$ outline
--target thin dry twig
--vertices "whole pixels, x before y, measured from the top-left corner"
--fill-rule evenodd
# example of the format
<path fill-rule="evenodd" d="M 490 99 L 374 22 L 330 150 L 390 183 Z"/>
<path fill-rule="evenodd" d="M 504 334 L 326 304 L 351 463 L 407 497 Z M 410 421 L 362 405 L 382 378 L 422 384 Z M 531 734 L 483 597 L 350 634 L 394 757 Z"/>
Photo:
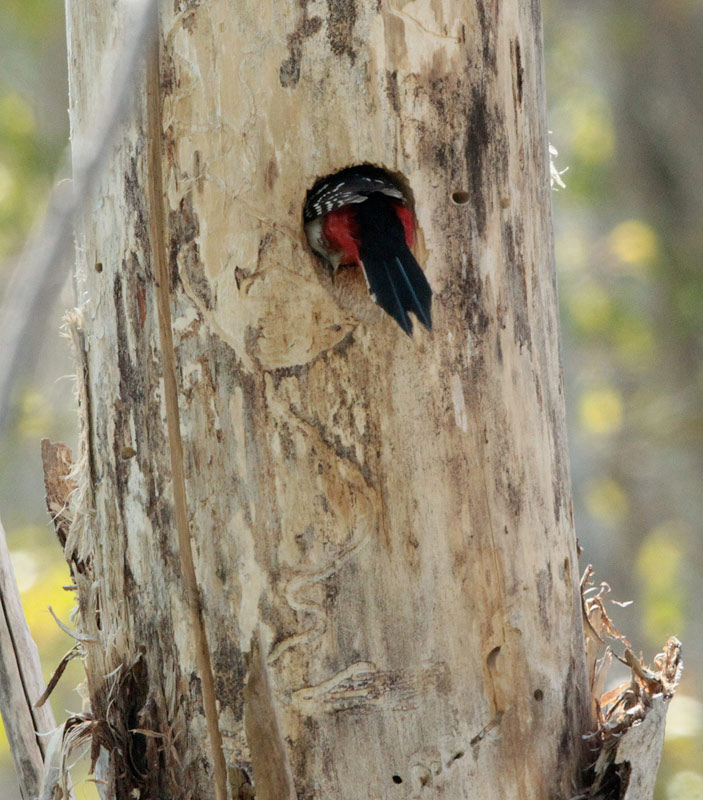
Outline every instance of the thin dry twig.
<path fill-rule="evenodd" d="M 78 644 L 69 651 L 64 656 L 59 663 L 47 685 L 46 689 L 34 705 L 35 708 L 39 708 L 45 704 L 64 672 L 69 662 L 74 659 L 82 657 L 82 651 Z"/>

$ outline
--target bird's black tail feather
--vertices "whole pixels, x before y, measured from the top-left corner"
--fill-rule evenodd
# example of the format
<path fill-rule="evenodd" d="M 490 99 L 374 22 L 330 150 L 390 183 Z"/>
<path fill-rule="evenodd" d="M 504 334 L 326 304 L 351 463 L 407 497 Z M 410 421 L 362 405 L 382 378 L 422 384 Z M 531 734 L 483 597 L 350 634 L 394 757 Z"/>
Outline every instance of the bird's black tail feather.
<path fill-rule="evenodd" d="M 367 252 L 362 254 L 362 262 L 370 293 L 375 302 L 394 318 L 405 332 L 411 336 L 413 326 L 408 312 L 414 313 L 418 320 L 430 331 L 432 326 L 430 305 L 432 292 L 426 277 L 409 249 L 405 245 L 403 254 L 399 255 L 385 253 Z"/>
<path fill-rule="evenodd" d="M 413 327 L 409 314 L 411 311 L 426 329 L 432 329 L 431 310 L 432 291 L 424 273 L 406 243 L 402 225 L 384 198 L 383 205 L 374 209 L 374 219 L 366 224 L 384 227 L 382 234 L 361 242 L 360 255 L 370 293 L 375 302 L 394 318 L 407 334 L 411 336 Z M 359 206 L 359 213 L 371 211 L 372 203 L 371 198 Z"/>

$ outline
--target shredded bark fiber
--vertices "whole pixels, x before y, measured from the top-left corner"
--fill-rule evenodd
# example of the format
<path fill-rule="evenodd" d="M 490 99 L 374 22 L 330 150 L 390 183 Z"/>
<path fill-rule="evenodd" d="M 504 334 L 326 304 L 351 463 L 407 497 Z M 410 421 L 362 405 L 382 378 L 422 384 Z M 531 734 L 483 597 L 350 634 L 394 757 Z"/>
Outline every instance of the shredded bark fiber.
<path fill-rule="evenodd" d="M 592 582 L 593 570 L 590 564 L 584 574 L 581 584 L 594 731 L 588 738 L 594 757 L 584 772 L 585 790 L 571 800 L 649 800 L 653 794 L 665 730 L 665 717 L 669 702 L 674 694 L 682 673 L 681 644 L 674 636 L 668 640 L 663 651 L 654 658 L 654 668 L 649 668 L 633 653 L 627 640 L 616 630 L 605 609 L 605 599 L 611 587 L 604 583 L 595 588 Z M 631 668 L 631 678 L 612 690 L 604 691 L 608 671 L 614 658 Z M 625 646 L 624 653 L 621 657 L 611 649 L 614 642 Z"/>

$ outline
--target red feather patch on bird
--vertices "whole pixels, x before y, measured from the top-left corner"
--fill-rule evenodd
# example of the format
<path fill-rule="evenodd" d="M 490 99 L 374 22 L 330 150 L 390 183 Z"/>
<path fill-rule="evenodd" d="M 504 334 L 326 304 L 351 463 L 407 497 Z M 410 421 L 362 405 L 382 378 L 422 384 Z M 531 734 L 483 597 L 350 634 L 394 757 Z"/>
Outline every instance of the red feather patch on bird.
<path fill-rule="evenodd" d="M 402 224 L 404 229 L 406 242 L 409 248 L 413 247 L 415 235 L 415 225 L 413 212 L 399 201 L 392 204 L 395 206 L 396 213 Z"/>
<path fill-rule="evenodd" d="M 359 230 L 353 206 L 345 206 L 339 209 L 328 212 L 323 219 L 323 235 L 328 244 L 330 251 L 343 253 L 340 264 L 360 264 L 359 248 L 360 244 L 358 237 Z"/>
<path fill-rule="evenodd" d="M 360 248 L 359 230 L 355 205 L 348 205 L 341 208 L 328 212 L 323 219 L 323 234 L 331 251 L 344 253 L 339 264 L 360 264 L 359 248 Z M 393 202 L 394 208 L 399 219 L 403 226 L 407 247 L 413 247 L 415 235 L 415 224 L 413 212 L 400 202 Z"/>

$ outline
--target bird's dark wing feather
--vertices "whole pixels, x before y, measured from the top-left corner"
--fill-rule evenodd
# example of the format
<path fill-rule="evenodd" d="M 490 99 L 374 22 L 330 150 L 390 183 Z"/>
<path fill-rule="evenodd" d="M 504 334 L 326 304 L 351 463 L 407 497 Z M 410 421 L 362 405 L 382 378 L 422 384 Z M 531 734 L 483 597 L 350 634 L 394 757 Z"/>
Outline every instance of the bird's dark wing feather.
<path fill-rule="evenodd" d="M 359 165 L 342 170 L 333 176 L 329 176 L 317 182 L 308 193 L 304 209 L 304 219 L 308 221 L 348 204 L 362 203 L 373 193 L 381 193 L 404 202 L 404 197 L 402 191 L 385 171 L 371 165 Z"/>

